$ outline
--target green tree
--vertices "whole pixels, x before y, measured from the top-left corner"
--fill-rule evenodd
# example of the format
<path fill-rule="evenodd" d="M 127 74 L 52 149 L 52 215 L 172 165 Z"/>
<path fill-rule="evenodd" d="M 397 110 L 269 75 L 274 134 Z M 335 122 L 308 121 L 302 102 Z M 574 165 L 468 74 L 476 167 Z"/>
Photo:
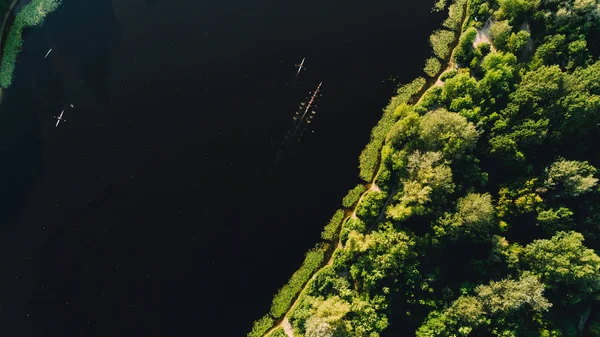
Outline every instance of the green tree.
<path fill-rule="evenodd" d="M 572 231 L 566 232 L 562 231 L 557 233 L 550 239 L 535 240 L 524 248 L 521 259 L 525 265 L 531 269 L 534 273 L 540 276 L 542 281 L 547 285 L 549 290 L 556 291 L 561 302 L 570 305 L 574 305 L 591 296 L 597 294 L 600 289 L 600 257 L 591 249 L 586 248 L 583 244 L 584 239 L 582 234 Z"/>
<path fill-rule="evenodd" d="M 530 35 L 526 30 L 522 30 L 517 33 L 512 33 L 506 42 L 506 46 L 507 50 L 516 55 L 519 55 L 524 49 L 529 41 Z"/>
<path fill-rule="evenodd" d="M 474 27 L 470 27 L 460 36 L 458 44 L 454 52 L 454 60 L 461 65 L 465 65 L 469 66 L 471 61 L 474 56 L 474 49 L 473 44 L 477 35 L 477 31 Z"/>
<path fill-rule="evenodd" d="M 489 285 L 481 285 L 476 288 L 477 294 L 487 313 L 494 315 L 500 313 L 515 312 L 526 306 L 532 310 L 541 312 L 546 311 L 551 307 L 551 303 L 543 296 L 544 286 L 535 275 L 528 273 L 524 273 L 519 280 L 515 280 L 507 279 L 499 281 L 491 281 Z"/>
<path fill-rule="evenodd" d="M 364 185 L 360 184 L 354 188 L 348 191 L 347 195 L 343 198 L 342 203 L 343 207 L 349 208 L 355 204 L 359 199 L 362 194 L 366 191 L 366 187 Z"/>
<path fill-rule="evenodd" d="M 444 10 L 446 6 L 446 0 L 437 0 L 433 7 L 432 8 L 432 12 L 440 12 Z"/>
<path fill-rule="evenodd" d="M 427 75 L 431 77 L 435 77 L 437 73 L 441 70 L 441 63 L 437 58 L 433 57 L 426 59 L 426 65 L 425 63 L 424 71 Z"/>
<path fill-rule="evenodd" d="M 333 337 L 335 331 L 324 319 L 317 317 L 311 317 L 306 321 L 305 326 L 305 332 L 306 330 L 305 337 Z"/>
<path fill-rule="evenodd" d="M 465 235 L 478 240 L 487 240 L 488 236 L 495 228 L 495 211 L 490 194 L 485 194 L 470 193 L 464 197 L 458 200 L 456 213 L 446 213 L 434 228 L 439 235 L 450 235 L 452 240 L 456 240 L 460 235 Z"/>
<path fill-rule="evenodd" d="M 381 191 L 371 190 L 366 192 L 358 205 L 356 209 L 356 215 L 365 222 L 369 222 L 374 220 L 378 217 L 381 210 L 387 198 L 387 193 Z"/>
<path fill-rule="evenodd" d="M 595 168 L 587 162 L 571 161 L 563 159 L 560 159 L 553 163 L 546 171 L 546 175 L 545 186 L 556 191 L 556 195 L 566 195 L 574 197 L 587 192 L 591 191 L 594 186 L 596 186 L 598 179 L 593 176 L 596 172 Z"/>
<path fill-rule="evenodd" d="M 450 168 L 442 158 L 441 152 L 425 152 L 415 151 L 405 158 L 402 158 L 404 162 L 403 167 L 406 171 L 404 174 L 405 178 L 401 179 L 401 190 L 393 199 L 399 203 L 387 207 L 386 214 L 395 221 L 402 221 L 414 215 L 421 215 L 427 213 L 428 210 L 426 206 L 436 194 L 443 195 L 453 192 L 455 186 L 452 180 L 452 172 Z"/>
<path fill-rule="evenodd" d="M 503 20 L 508 20 L 512 23 L 518 22 L 522 22 L 525 15 L 540 4 L 540 0 L 498 0 L 500 8 L 496 14 L 496 18 Z"/>
<path fill-rule="evenodd" d="M 378 289 L 377 286 L 383 280 L 387 278 L 397 278 L 402 273 L 409 258 L 414 256 L 415 252 L 411 249 L 415 244 L 414 240 L 405 233 L 396 231 L 391 224 L 386 223 L 378 230 L 366 235 L 353 231 L 349 235 L 346 247 L 349 253 L 349 261 L 353 262 L 350 268 L 350 274 L 353 280 L 357 282 L 361 286 L 360 288 L 368 292 Z"/>
<path fill-rule="evenodd" d="M 571 225 L 573 213 L 569 208 L 561 207 L 557 209 L 550 209 L 539 212 L 537 218 L 538 222 L 547 233 L 554 234 L 556 231 L 565 230 Z"/>
<path fill-rule="evenodd" d="M 458 114 L 449 112 L 443 109 L 439 109 L 428 113 L 422 117 L 421 121 L 420 136 L 425 148 L 431 151 L 441 151 L 445 157 L 451 159 L 461 155 L 467 151 L 473 149 L 478 139 L 478 134 L 474 125 L 466 120 L 466 118 Z"/>
<path fill-rule="evenodd" d="M 565 67 L 568 61 L 566 53 L 566 36 L 563 34 L 556 34 L 558 35 L 544 36 L 544 43 L 537 47 L 532 61 L 530 67 L 534 69 L 544 65 L 549 66 L 555 64 Z"/>
<path fill-rule="evenodd" d="M 500 106 L 505 106 L 509 94 L 514 91 L 515 83 L 517 58 L 511 53 L 498 52 L 489 54 L 483 58 L 481 65 L 484 75 L 482 79 L 477 83 L 479 91 L 487 103 L 486 106 L 491 109 Z"/>
<path fill-rule="evenodd" d="M 494 22 L 490 29 L 490 36 L 493 44 L 497 49 L 502 50 L 506 50 L 509 38 L 511 34 L 512 28 L 508 22 L 509 21 L 506 20 L 502 21 Z"/>
<path fill-rule="evenodd" d="M 419 114 L 411 110 L 408 110 L 399 121 L 395 123 L 388 133 L 386 137 L 385 143 L 393 146 L 394 148 L 399 149 L 407 142 L 419 135 L 418 134 L 420 125 L 420 119 Z"/>
<path fill-rule="evenodd" d="M 455 36 L 452 31 L 444 30 L 435 30 L 430 37 L 430 43 L 436 56 L 441 59 L 445 59 L 449 55 L 450 51 L 450 44 L 455 41 Z"/>

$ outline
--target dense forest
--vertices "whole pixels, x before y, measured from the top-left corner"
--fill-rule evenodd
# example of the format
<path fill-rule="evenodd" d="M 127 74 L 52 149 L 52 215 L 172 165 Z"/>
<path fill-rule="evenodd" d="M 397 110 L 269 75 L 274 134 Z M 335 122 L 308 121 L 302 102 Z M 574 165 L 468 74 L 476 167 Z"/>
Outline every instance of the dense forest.
<path fill-rule="evenodd" d="M 430 39 L 435 57 L 426 61 L 424 71 L 428 75 L 398 89 L 398 95 L 391 100 L 360 158 L 360 175 L 367 183 L 350 191 L 343 201 L 344 210 L 337 211 L 323 233 L 324 242 L 308 254 L 304 265 L 275 297 L 271 313 L 257 322 L 249 336 L 261 336 L 274 325 L 280 324 L 269 336 L 287 336 L 282 321 L 293 329 L 293 335 L 310 337 L 367 336 L 502 336 L 600 336 L 600 189 L 598 182 L 600 125 L 600 0 L 457 0 L 447 6 L 446 1 L 439 0 L 433 10 L 448 10 L 449 17 Z M 334 253 L 330 263 L 325 262 L 328 251 Z"/>

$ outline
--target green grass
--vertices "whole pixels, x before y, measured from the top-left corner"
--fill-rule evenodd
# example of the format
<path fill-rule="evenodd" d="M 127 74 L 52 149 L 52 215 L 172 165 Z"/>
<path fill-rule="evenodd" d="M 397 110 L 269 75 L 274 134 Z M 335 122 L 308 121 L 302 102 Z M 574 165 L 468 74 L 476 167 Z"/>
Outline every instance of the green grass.
<path fill-rule="evenodd" d="M 455 33 L 451 31 L 442 29 L 434 31 L 430 37 L 430 43 L 436 56 L 441 59 L 445 59 L 450 53 L 450 48 L 451 44 L 455 41 Z"/>
<path fill-rule="evenodd" d="M 321 245 L 307 252 L 305 259 L 302 265 L 292 276 L 286 285 L 278 291 L 272 302 L 272 306 L 270 311 L 270 315 L 275 318 L 281 318 L 290 308 L 295 298 L 300 292 L 305 284 L 319 267 L 324 260 L 325 252 L 328 249 L 327 245 Z"/>
<path fill-rule="evenodd" d="M 347 195 L 343 198 L 342 203 L 343 207 L 349 208 L 351 207 L 359 200 L 362 193 L 366 191 L 366 187 L 364 185 L 360 184 L 361 185 L 358 185 L 354 188 L 348 191 Z"/>
<path fill-rule="evenodd" d="M 367 182 L 371 182 L 376 173 L 379 162 L 380 154 L 386 135 L 397 120 L 393 112 L 403 103 L 407 103 L 413 95 L 418 93 L 426 83 L 424 78 L 420 77 L 407 84 L 399 87 L 396 96 L 392 98 L 388 106 L 384 109 L 384 113 L 381 119 L 371 132 L 371 139 L 364 150 L 360 153 L 359 163 L 360 177 Z"/>
<path fill-rule="evenodd" d="M 262 337 L 273 325 L 274 321 L 268 314 L 266 315 L 260 319 L 254 322 L 252 330 L 248 333 L 247 337 Z"/>
<path fill-rule="evenodd" d="M 321 234 L 322 239 L 326 241 L 335 241 L 337 238 L 337 234 L 345 214 L 342 209 L 336 211 L 332 217 L 329 222 L 324 228 L 323 232 Z"/>

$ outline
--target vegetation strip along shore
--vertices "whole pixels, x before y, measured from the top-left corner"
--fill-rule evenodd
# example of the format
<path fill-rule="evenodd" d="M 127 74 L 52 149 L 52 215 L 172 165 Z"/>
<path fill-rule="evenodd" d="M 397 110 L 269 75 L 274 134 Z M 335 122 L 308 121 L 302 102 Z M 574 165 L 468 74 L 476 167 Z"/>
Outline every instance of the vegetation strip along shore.
<path fill-rule="evenodd" d="M 327 263 L 323 263 L 324 257 L 320 262 L 319 267 L 314 269 L 306 266 L 309 259 L 309 252 L 301 268 L 294 274 L 290 280 L 278 293 L 274 300 L 270 313 L 254 323 L 252 331 L 248 333 L 248 337 L 255 337 L 268 336 L 272 337 L 287 335 L 283 328 L 283 324 L 302 296 L 307 286 L 317 272 L 325 266 L 332 264 L 336 250 L 344 246 L 340 238 L 335 246 L 325 242 L 321 249 L 328 253 Z M 381 163 L 377 157 L 375 167 L 372 172 L 376 172 L 368 185 L 359 185 L 349 191 L 342 201 L 342 205 L 347 208 L 354 206 L 351 210 L 347 210 L 345 215 L 338 225 L 325 227 L 338 227 L 338 234 L 341 238 L 344 225 L 349 220 L 356 218 L 356 213 L 363 199 L 370 193 L 382 193 L 376 183 L 381 171 Z M 431 79 L 426 81 L 420 77 L 412 82 L 398 89 L 397 94 L 384 111 L 384 121 L 386 112 L 390 116 L 399 105 L 408 103 L 423 95 L 436 81 Z M 293 296 L 294 300 L 282 316 L 278 297 L 292 284 L 297 284 L 297 275 L 306 270 L 312 270 L 309 277 L 302 283 L 302 288 Z M 449 68 L 452 63 L 452 56 L 458 43 L 458 38 L 462 33 L 462 29 L 468 16 L 468 6 L 469 0 L 458 0 L 460 6 L 464 6 L 460 20 L 460 30 L 455 33 L 455 41 L 450 43 L 452 53 L 443 60 Z M 378 127 L 387 129 L 384 134 L 391 128 L 378 125 L 373 129 L 371 142 L 361 155 L 361 177 L 366 180 L 370 175 L 363 170 L 363 153 L 371 151 L 377 146 L 368 146 L 371 144 L 380 145 L 375 152 L 380 153 L 384 140 L 377 136 Z M 385 207 L 382 208 L 372 225 L 373 227 L 385 213 Z M 339 215 L 340 209 L 332 219 L 334 222 Z M 331 241 L 334 236 L 328 235 L 325 240 Z M 393 193 L 386 199 L 385 206 L 389 202 Z"/>

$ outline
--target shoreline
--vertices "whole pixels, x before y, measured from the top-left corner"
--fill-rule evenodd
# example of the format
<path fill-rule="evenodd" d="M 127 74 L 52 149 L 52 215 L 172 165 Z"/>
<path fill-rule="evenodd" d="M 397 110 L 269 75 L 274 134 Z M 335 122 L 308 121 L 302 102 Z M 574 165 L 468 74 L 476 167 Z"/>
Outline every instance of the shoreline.
<path fill-rule="evenodd" d="M 8 36 L 9 27 L 14 23 L 15 15 L 12 15 L 17 5 L 19 4 L 20 0 L 14 0 L 5 15 L 2 25 L 0 29 L 0 65 L 4 54 L 4 50 L 7 34 Z M 10 25 L 7 24 L 11 18 L 12 20 Z"/>
<path fill-rule="evenodd" d="M 344 224 L 350 217 L 356 217 L 355 213 L 364 196 L 374 188 L 378 189 L 377 182 L 382 166 L 382 161 L 380 157 L 375 172 L 370 182 L 364 184 L 367 190 L 363 192 L 354 207 L 344 210 L 345 214 L 343 219 L 340 224 L 337 233 L 338 239 L 336 244 L 327 249 L 324 260 L 319 267 L 310 277 L 295 297 L 287 312 L 280 318 L 273 318 L 273 326 L 260 335 L 262 336 L 269 337 L 276 329 L 283 328 L 285 333 L 289 337 L 293 337 L 293 329 L 288 333 L 290 329 L 288 317 L 297 304 L 304 293 L 308 285 L 313 279 L 316 274 L 324 267 L 332 264 L 335 253 L 338 249 L 343 248 L 343 244 L 339 236 L 342 230 Z M 445 66 L 433 77 L 429 77 L 425 79 L 425 83 L 419 91 L 409 96 L 406 102 L 417 104 L 431 88 L 435 87 L 442 75 L 453 67 L 453 58 L 455 51 L 459 44 L 460 37 L 463 33 L 468 22 L 470 5 L 470 0 L 466 0 L 464 5 L 460 28 L 455 33 L 455 38 L 450 46 L 451 52 L 442 62 L 445 62 Z M 383 207 L 375 222 L 376 224 L 383 214 L 385 214 L 385 207 Z M 393 195 L 391 192 L 386 201 L 386 205 Z M 325 242 L 330 244 L 334 242 Z"/>

